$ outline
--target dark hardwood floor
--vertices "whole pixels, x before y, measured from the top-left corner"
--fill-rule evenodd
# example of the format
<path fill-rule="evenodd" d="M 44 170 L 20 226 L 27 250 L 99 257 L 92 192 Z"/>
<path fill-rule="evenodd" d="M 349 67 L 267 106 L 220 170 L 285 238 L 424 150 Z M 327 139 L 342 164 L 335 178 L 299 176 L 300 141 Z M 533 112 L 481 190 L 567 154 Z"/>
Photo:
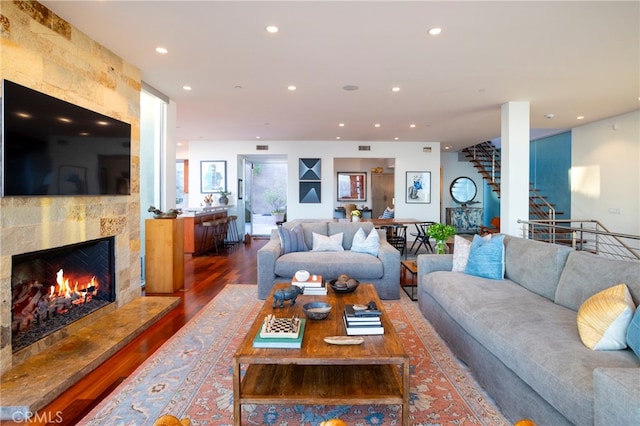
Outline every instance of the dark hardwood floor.
<path fill-rule="evenodd" d="M 39 412 L 27 423 L 2 422 L 3 425 L 19 424 L 40 425 L 75 425 L 81 419 L 136 369 L 142 362 L 148 358 L 168 339 L 173 335 L 222 290 L 226 284 L 255 284 L 257 280 L 257 270 L 256 253 L 267 241 L 253 238 L 250 244 L 239 244 L 230 248 L 224 254 L 193 257 L 189 255 L 185 256 L 185 290 L 171 295 L 181 297 L 182 301 L 178 306 L 79 382 L 67 390 L 50 404 Z M 37 384 L 33 384 L 35 393 Z"/>

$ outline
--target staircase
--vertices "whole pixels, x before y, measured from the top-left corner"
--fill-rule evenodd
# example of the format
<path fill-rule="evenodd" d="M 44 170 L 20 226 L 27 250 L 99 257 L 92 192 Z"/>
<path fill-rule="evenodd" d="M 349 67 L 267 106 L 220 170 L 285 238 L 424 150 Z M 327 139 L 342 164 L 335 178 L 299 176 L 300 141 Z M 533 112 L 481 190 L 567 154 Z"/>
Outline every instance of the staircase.
<path fill-rule="evenodd" d="M 497 195 L 500 199 L 501 157 L 501 152 L 489 140 L 476 145 L 463 149 L 462 152 L 467 160 L 471 162 L 479 173 Z M 556 221 L 556 215 L 563 213 L 556 211 L 554 205 L 548 202 L 539 191 L 530 184 L 529 193 L 529 220 L 544 220 L 553 223 Z M 554 232 L 553 235 L 539 235 L 537 239 L 546 239 L 558 243 L 571 243 L 571 236 Z"/>

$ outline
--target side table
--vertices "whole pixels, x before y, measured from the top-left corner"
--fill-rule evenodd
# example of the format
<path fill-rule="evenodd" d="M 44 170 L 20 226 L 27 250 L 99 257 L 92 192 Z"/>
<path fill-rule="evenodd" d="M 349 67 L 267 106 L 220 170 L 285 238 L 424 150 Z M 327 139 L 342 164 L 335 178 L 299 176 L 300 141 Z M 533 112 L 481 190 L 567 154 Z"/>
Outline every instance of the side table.
<path fill-rule="evenodd" d="M 417 301 L 417 262 L 414 260 L 401 260 L 402 270 L 402 274 L 403 278 L 406 277 L 406 273 L 409 272 L 411 276 L 411 284 L 401 283 L 401 287 L 410 298 L 413 301 Z M 411 292 L 407 291 L 411 288 Z"/>

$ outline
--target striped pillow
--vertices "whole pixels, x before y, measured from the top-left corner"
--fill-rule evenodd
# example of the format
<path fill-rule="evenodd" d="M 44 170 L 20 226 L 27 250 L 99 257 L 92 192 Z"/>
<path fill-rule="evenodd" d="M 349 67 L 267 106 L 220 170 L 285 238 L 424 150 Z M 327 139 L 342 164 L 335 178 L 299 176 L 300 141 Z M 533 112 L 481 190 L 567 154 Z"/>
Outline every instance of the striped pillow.
<path fill-rule="evenodd" d="M 293 252 L 309 251 L 304 241 L 304 236 L 302 228 L 299 224 L 289 230 L 280 225 L 278 228 L 278 234 L 279 234 L 282 251 L 282 254 Z"/>
<path fill-rule="evenodd" d="M 599 292 L 589 298 L 580 306 L 577 316 L 577 324 L 580 337 L 584 345 L 593 350 L 619 350 L 627 347 L 626 334 L 634 313 L 635 307 L 629 291 L 626 284 L 620 284 Z"/>

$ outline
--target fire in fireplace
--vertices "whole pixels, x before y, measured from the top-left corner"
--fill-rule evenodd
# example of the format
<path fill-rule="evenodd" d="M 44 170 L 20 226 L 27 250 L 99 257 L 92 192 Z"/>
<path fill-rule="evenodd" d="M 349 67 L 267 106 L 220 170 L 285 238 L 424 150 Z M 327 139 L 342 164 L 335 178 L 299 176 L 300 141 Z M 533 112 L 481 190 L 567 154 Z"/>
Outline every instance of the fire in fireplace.
<path fill-rule="evenodd" d="M 115 278 L 114 237 L 110 237 L 67 246 L 13 256 L 12 261 L 12 344 L 14 352 L 24 348 L 79 319 L 115 301 Z"/>

